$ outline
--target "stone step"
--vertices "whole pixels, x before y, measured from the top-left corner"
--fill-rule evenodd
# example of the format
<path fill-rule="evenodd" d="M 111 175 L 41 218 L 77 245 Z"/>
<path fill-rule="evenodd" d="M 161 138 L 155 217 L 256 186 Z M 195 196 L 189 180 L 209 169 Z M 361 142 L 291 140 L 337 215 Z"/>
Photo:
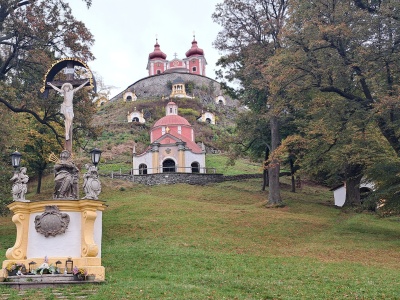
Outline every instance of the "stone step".
<path fill-rule="evenodd" d="M 71 274 L 45 274 L 41 275 L 28 275 L 12 276 L 8 276 L 7 279 L 8 282 L 20 282 L 18 283 L 27 282 L 48 282 L 69 281 L 74 281 L 74 276 Z"/>
<path fill-rule="evenodd" d="M 72 274 L 63 275 L 65 274 L 47 274 L 45 275 L 30 275 L 12 276 L 8 276 L 5 282 L 0 282 L 0 285 L 8 286 L 15 289 L 22 290 L 33 288 L 60 287 L 68 285 L 86 284 L 90 283 L 99 284 L 105 281 L 98 280 L 90 281 L 86 280 L 82 281 L 75 280 Z"/>

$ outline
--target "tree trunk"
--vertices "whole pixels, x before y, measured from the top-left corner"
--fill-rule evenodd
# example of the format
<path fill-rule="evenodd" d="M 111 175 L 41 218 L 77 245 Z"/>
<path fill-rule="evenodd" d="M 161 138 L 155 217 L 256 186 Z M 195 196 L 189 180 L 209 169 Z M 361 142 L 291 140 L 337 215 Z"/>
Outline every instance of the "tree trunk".
<path fill-rule="evenodd" d="M 38 181 L 37 185 L 36 194 L 40 194 L 41 192 L 41 186 L 43 174 L 43 170 L 39 170 L 38 173 Z"/>
<path fill-rule="evenodd" d="M 269 183 L 269 196 L 267 205 L 275 206 L 282 205 L 282 201 L 280 193 L 279 177 L 280 169 L 280 164 L 277 158 L 273 158 L 270 163 L 268 167 Z M 270 124 L 271 130 L 271 151 L 273 152 L 279 145 L 280 140 L 279 135 L 279 126 L 278 117 L 274 116 L 271 116 Z"/>
<path fill-rule="evenodd" d="M 346 187 L 346 196 L 344 206 L 357 206 L 361 205 L 360 192 L 360 184 L 363 174 L 363 166 L 356 164 L 352 165 L 348 165 L 346 168 L 346 177 L 345 181 Z"/>
<path fill-rule="evenodd" d="M 266 145 L 265 154 L 263 169 L 263 182 L 262 191 L 265 191 L 267 185 L 268 186 L 269 186 L 269 182 L 268 169 L 267 163 L 266 163 L 269 157 L 269 147 L 270 146 Z"/>
<path fill-rule="evenodd" d="M 296 191 L 296 185 L 294 173 L 295 172 L 294 169 L 294 163 L 292 158 L 289 158 L 290 169 L 291 177 L 291 192 L 295 193 Z"/>
<path fill-rule="evenodd" d="M 363 175 L 358 175 L 360 176 L 353 177 L 346 179 L 346 196 L 344 206 L 357 206 L 361 205 L 360 192 L 360 184 L 362 176 Z"/>

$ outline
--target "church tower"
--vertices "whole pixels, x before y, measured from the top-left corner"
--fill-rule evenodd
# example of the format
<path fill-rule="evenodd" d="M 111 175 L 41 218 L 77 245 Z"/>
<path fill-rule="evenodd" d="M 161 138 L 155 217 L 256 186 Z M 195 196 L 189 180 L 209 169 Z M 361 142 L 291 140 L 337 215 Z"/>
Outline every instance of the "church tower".
<path fill-rule="evenodd" d="M 194 35 L 192 43 L 192 47 L 186 52 L 186 59 L 185 57 L 186 64 L 189 70 L 189 73 L 194 74 L 205 76 L 206 76 L 205 68 L 207 63 L 204 56 L 204 52 L 203 49 L 199 48 L 196 40 Z"/>
<path fill-rule="evenodd" d="M 149 54 L 147 69 L 149 72 L 149 76 L 160 74 L 162 74 L 167 68 L 167 63 L 166 59 L 167 55 L 160 50 L 160 46 L 158 43 L 158 39 L 156 39 L 156 43 L 154 46 L 154 51 Z"/>

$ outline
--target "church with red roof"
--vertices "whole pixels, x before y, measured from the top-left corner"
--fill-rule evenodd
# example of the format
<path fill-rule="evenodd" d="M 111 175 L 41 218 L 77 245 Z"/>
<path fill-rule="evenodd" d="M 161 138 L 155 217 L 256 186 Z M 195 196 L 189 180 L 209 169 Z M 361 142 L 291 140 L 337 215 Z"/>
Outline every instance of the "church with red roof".
<path fill-rule="evenodd" d="M 144 153 L 137 154 L 135 148 L 133 156 L 133 169 L 134 175 L 142 175 L 160 173 L 178 172 L 185 173 L 205 173 L 205 150 L 204 145 L 199 146 L 195 141 L 195 134 L 192 125 L 184 118 L 178 115 L 178 108 L 177 104 L 173 102 L 169 102 L 166 107 L 166 115 L 157 121 L 153 126 L 150 132 L 150 144 Z"/>
<path fill-rule="evenodd" d="M 186 58 L 182 59 L 175 58 L 169 61 L 166 54 L 162 52 L 159 44 L 157 39 L 154 47 L 154 51 L 149 54 L 147 68 L 150 76 L 166 73 L 175 72 L 195 74 L 197 75 L 206 76 L 206 67 L 207 63 L 205 58 L 203 49 L 199 48 L 196 40 L 194 36 L 191 47 L 185 54 Z"/>

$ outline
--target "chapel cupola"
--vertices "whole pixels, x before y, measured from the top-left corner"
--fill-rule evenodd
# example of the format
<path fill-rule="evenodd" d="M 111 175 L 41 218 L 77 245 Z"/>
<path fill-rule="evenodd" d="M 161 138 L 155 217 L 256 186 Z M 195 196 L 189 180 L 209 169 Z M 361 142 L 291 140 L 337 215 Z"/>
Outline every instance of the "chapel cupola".
<path fill-rule="evenodd" d="M 150 60 L 155 59 L 161 59 L 165 60 L 167 56 L 165 53 L 160 50 L 160 45 L 158 43 L 158 39 L 156 39 L 156 44 L 154 46 L 154 51 L 149 54 L 149 58 Z"/>
<path fill-rule="evenodd" d="M 186 53 L 186 57 L 199 56 L 204 56 L 204 52 L 203 49 L 199 48 L 196 41 L 195 36 L 193 38 L 191 50 L 190 48 Z"/>
<path fill-rule="evenodd" d="M 173 115 L 178 115 L 178 105 L 172 101 L 168 103 L 166 107 L 166 116 Z"/>

